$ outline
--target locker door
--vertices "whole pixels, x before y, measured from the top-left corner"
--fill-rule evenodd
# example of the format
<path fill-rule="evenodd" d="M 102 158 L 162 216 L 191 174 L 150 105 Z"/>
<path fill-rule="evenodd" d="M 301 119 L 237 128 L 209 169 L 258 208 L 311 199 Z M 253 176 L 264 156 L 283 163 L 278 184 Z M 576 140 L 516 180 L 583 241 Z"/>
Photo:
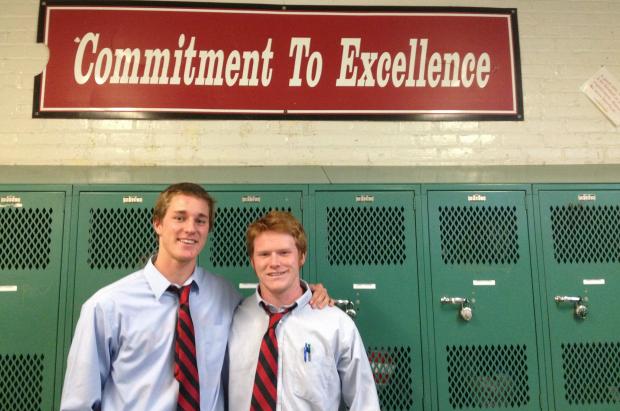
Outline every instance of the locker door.
<path fill-rule="evenodd" d="M 540 191 L 540 205 L 544 270 L 546 278 L 548 315 L 555 404 L 557 410 L 620 410 L 620 195 L 620 191 L 549 191 Z M 577 306 L 583 306 L 588 311 L 576 311 Z M 559 298 L 556 303 L 556 297 L 573 297 L 577 298 Z"/>
<path fill-rule="evenodd" d="M 152 216 L 153 208 L 159 192 L 81 192 L 79 199 L 76 257 L 73 326 L 77 322 L 82 304 L 97 290 L 143 267 L 149 258 L 157 249 L 158 242 L 152 226 Z"/>
<path fill-rule="evenodd" d="M 53 406 L 54 382 L 59 314 L 59 302 L 65 197 L 65 192 L 2 192 L 0 197 L 0 410 L 51 410 Z"/>
<path fill-rule="evenodd" d="M 258 281 L 249 261 L 246 248 L 245 235 L 248 225 L 273 209 L 290 212 L 302 221 L 301 203 L 302 197 L 302 192 L 255 191 L 251 189 L 246 191 L 209 191 L 216 200 L 216 207 L 213 230 L 209 235 L 208 242 L 199 258 L 200 265 L 212 272 L 222 275 L 230 280 L 245 297 L 255 292 Z"/>
<path fill-rule="evenodd" d="M 527 219 L 525 204 L 525 191 L 508 192 L 429 191 L 428 196 L 428 216 L 433 319 L 435 332 L 436 364 L 439 410 L 472 409 L 497 410 L 515 409 L 522 410 L 540 410 L 538 364 Z"/>
<path fill-rule="evenodd" d="M 414 209 L 414 191 L 376 191 L 372 192 L 344 191 L 318 191 L 316 195 L 316 234 L 309 233 L 312 242 L 315 246 L 317 280 L 325 284 L 333 297 L 350 301 L 349 309 L 356 310 L 355 322 L 363 338 L 374 375 L 382 411 L 422 409 L 423 397 L 420 325 Z"/>

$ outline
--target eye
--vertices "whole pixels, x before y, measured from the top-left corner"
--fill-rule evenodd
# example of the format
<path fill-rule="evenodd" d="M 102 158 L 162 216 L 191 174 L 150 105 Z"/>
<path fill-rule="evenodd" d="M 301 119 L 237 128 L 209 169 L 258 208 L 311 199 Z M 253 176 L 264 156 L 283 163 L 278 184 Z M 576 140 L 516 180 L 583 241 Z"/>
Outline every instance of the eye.
<path fill-rule="evenodd" d="M 208 219 L 201 218 L 197 220 L 197 223 L 201 225 L 207 225 L 208 223 Z"/>
<path fill-rule="evenodd" d="M 176 216 L 175 216 L 172 218 L 176 221 L 181 222 L 185 219 L 182 216 L 178 215 Z"/>

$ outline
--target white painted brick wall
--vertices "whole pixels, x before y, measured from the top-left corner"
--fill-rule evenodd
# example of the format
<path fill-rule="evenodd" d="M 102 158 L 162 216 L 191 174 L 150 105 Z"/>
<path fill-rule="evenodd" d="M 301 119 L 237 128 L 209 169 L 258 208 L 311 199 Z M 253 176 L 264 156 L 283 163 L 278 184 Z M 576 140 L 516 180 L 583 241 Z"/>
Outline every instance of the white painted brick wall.
<path fill-rule="evenodd" d="M 620 129 L 613 126 L 578 89 L 602 64 L 620 79 L 620 1 L 612 0 L 416 1 L 386 1 L 383 5 L 416 6 L 451 6 L 514 7 L 518 9 L 525 116 L 525 122 L 473 122 L 249 121 L 193 120 L 173 121 L 32 119 L 33 77 L 45 66 L 48 51 L 36 43 L 39 2 L 31 0 L 0 0 L 0 164 L 105 165 L 450 165 L 620 163 Z M 375 0 L 319 3 L 350 5 L 376 5 Z M 304 4 L 308 1 L 285 1 L 284 4 Z"/>

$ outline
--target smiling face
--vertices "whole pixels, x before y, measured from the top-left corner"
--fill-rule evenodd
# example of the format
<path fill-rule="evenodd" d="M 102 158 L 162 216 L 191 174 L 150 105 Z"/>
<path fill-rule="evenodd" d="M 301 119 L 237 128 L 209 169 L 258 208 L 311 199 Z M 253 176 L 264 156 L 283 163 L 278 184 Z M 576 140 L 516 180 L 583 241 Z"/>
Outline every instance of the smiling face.
<path fill-rule="evenodd" d="M 305 254 L 300 254 L 293 236 L 289 234 L 272 231 L 264 231 L 256 236 L 253 242 L 253 249 L 250 260 L 259 280 L 261 296 L 267 302 L 278 307 L 291 304 L 303 294 L 300 282 L 300 270 L 305 260 Z"/>
<path fill-rule="evenodd" d="M 159 239 L 159 249 L 155 265 L 170 281 L 172 276 L 176 277 L 181 276 L 187 278 L 193 272 L 197 258 L 207 240 L 209 229 L 209 219 L 210 213 L 209 206 L 205 200 L 197 197 L 184 194 L 177 194 L 171 199 L 163 218 L 154 220 L 153 225 Z"/>

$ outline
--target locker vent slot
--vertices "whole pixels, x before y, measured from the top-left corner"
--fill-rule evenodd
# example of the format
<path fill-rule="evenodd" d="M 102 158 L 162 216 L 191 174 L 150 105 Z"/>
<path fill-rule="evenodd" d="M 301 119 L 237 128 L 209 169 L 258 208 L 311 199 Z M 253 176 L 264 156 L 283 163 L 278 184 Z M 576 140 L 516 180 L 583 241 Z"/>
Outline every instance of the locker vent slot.
<path fill-rule="evenodd" d="M 620 404 L 620 342 L 577 343 L 561 344 L 564 378 L 565 398 L 569 404 Z"/>
<path fill-rule="evenodd" d="M 391 411 L 410 410 L 413 406 L 412 368 L 411 361 L 411 347 L 367 347 L 368 356 L 379 396 L 381 410 L 386 411 Z"/>
<path fill-rule="evenodd" d="M 0 410 L 41 411 L 43 383 L 44 355 L 0 355 Z"/>
<path fill-rule="evenodd" d="M 452 206 L 448 207 L 439 207 L 440 232 L 442 260 L 446 264 L 481 264 L 486 265 L 509 264 L 516 264 L 520 258 L 518 240 L 517 214 L 516 207 L 500 206 Z"/>
<path fill-rule="evenodd" d="M 550 207 L 553 238 L 554 256 L 557 263 L 564 264 L 620 263 L 620 206 L 597 206 L 569 205 L 565 206 Z"/>
<path fill-rule="evenodd" d="M 88 249 L 87 263 L 91 269 L 105 270 L 110 269 L 136 269 L 142 267 L 148 259 L 156 250 L 158 246 L 157 237 L 152 226 L 153 208 L 104 208 L 90 210 Z"/>
<path fill-rule="evenodd" d="M 211 244 L 209 255 L 210 260 L 213 267 L 249 267 L 250 263 L 247 255 L 246 242 L 246 231 L 249 224 L 266 214 L 271 210 L 275 210 L 292 212 L 291 208 L 277 207 L 248 208 L 236 207 L 222 207 L 216 209 L 214 220 L 214 226 L 209 241 Z"/>
<path fill-rule="evenodd" d="M 0 208 L 0 270 L 44 270 L 50 262 L 52 225 L 53 209 L 25 208 L 8 208 Z"/>
<path fill-rule="evenodd" d="M 526 345 L 486 345 L 484 346 L 447 346 L 448 380 L 449 401 L 454 409 L 471 408 L 515 408 L 524 406 L 530 401 L 527 360 Z"/>
<path fill-rule="evenodd" d="M 328 263 L 333 266 L 388 265 L 403 265 L 407 257 L 405 241 L 405 211 L 403 207 L 327 207 Z"/>

